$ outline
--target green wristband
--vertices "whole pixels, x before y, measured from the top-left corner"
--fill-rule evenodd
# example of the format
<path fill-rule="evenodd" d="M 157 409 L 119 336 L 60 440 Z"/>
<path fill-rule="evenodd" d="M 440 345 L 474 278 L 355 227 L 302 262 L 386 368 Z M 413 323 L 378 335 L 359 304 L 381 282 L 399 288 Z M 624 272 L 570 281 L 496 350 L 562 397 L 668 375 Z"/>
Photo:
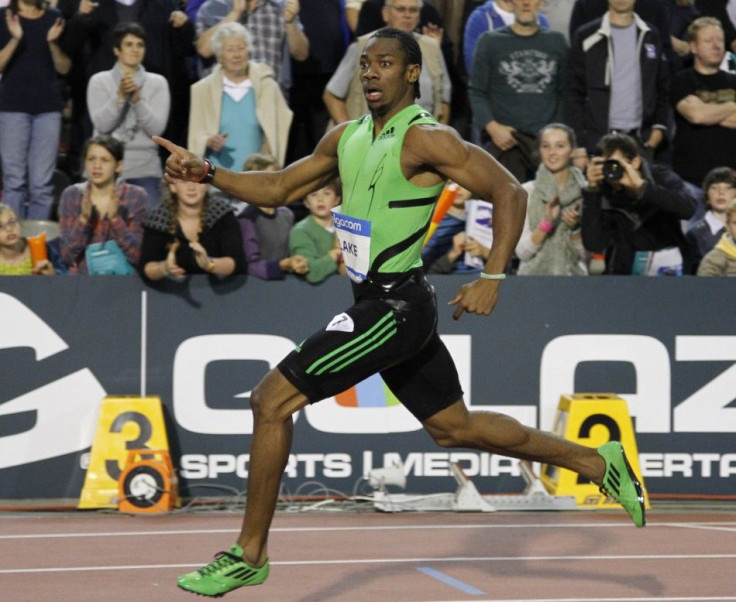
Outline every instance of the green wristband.
<path fill-rule="evenodd" d="M 482 272 L 480 272 L 479 276 L 481 279 L 494 280 L 501 280 L 506 279 L 506 275 L 505 273 L 495 274 L 489 274 Z"/>

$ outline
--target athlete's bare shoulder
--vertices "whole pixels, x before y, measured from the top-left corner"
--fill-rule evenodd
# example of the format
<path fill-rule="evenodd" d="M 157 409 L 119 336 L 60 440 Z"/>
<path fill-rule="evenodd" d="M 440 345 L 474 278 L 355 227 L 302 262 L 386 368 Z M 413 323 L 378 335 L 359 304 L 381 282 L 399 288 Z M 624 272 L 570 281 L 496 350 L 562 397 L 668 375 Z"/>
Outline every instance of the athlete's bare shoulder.
<path fill-rule="evenodd" d="M 416 166 L 422 166 L 436 167 L 452 165 L 462 166 L 468 158 L 470 150 L 469 145 L 459 134 L 455 129 L 449 126 L 440 124 L 419 124 L 409 128 L 405 136 L 402 151 L 402 162 Z"/>

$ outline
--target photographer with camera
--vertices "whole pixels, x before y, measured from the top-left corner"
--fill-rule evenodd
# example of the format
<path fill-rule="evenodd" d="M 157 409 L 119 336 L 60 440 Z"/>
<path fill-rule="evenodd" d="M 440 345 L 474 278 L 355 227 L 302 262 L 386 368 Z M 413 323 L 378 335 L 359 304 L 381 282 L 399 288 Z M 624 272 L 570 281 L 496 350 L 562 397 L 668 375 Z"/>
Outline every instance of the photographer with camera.
<path fill-rule="evenodd" d="M 583 191 L 582 236 L 584 246 L 590 253 L 605 253 L 605 274 L 666 275 L 679 275 L 692 272 L 690 253 L 679 221 L 689 219 L 695 211 L 697 202 L 691 195 L 682 180 L 670 169 L 662 165 L 649 163 L 640 155 L 636 140 L 625 134 L 609 134 L 602 137 L 597 146 L 597 154 L 589 163 L 586 173 L 588 185 Z"/>

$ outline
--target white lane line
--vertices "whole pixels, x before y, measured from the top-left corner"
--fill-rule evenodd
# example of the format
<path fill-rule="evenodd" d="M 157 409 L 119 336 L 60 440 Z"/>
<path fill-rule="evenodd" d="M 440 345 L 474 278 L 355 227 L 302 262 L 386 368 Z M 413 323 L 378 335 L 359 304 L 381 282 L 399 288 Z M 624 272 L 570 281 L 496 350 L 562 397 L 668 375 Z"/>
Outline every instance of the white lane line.
<path fill-rule="evenodd" d="M 736 525 L 733 523 L 713 523 L 709 524 L 705 523 L 668 523 L 668 526 L 700 530 L 713 530 L 727 532 L 736 532 Z M 733 526 L 726 526 L 728 525 L 735 525 Z"/>
<path fill-rule="evenodd" d="M 353 532 L 419 530 L 528 529 L 557 529 L 630 528 L 631 524 L 624 522 L 616 523 L 584 523 L 562 524 L 514 524 L 500 525 L 496 524 L 458 525 L 397 525 L 375 526 L 321 527 L 279 527 L 270 529 L 270 533 Z M 238 529 L 207 529 L 173 530 L 102 532 L 22 534 L 0 535 L 0 540 L 20 539 L 67 538 L 92 537 L 110 537 L 184 535 L 195 535 L 225 533 L 235 533 Z M 678 527 L 709 528 L 707 523 L 662 523 L 648 525 L 647 530 L 659 527 Z M 736 523 L 713 523 L 719 525 L 732 525 L 736 530 Z"/>
<path fill-rule="evenodd" d="M 549 561 L 553 562 L 566 561 L 604 561 L 657 560 L 693 560 L 736 559 L 736 554 L 695 554 L 671 555 L 653 554 L 651 555 L 601 555 L 597 556 L 583 555 L 548 556 L 514 556 L 498 557 L 490 556 L 468 557 L 443 557 L 348 559 L 281 561 L 271 562 L 272 566 L 318 566 L 341 565 L 392 564 L 440 563 L 511 562 Z M 167 569 L 183 569 L 201 566 L 201 562 L 196 564 L 167 564 L 121 565 L 31 568 L 13 569 L 0 569 L 0 574 L 10 574 L 60 572 L 97 571 Z"/>

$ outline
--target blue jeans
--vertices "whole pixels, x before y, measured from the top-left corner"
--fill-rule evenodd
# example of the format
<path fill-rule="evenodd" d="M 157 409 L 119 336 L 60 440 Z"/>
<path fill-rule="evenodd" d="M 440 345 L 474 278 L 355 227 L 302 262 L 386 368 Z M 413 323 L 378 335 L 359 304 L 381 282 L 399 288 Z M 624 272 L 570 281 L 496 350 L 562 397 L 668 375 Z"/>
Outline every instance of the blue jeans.
<path fill-rule="evenodd" d="M 61 129 L 61 112 L 51 112 L 34 115 L 20 112 L 0 112 L 0 158 L 2 162 L 3 180 L 3 202 L 11 206 L 21 219 L 49 219 L 53 202 L 53 174 L 56 167 Z"/>

